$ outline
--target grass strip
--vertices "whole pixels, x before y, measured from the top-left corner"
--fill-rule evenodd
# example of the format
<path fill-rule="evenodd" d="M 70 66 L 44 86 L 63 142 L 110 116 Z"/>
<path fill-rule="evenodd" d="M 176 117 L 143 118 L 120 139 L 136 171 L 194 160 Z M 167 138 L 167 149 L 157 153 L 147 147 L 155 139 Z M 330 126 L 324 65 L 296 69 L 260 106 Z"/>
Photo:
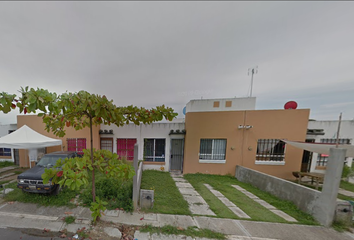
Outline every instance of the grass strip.
<path fill-rule="evenodd" d="M 341 188 L 348 191 L 354 192 L 354 184 L 347 182 L 342 180 L 340 183 L 340 188 Z"/>
<path fill-rule="evenodd" d="M 1 162 L 0 163 L 0 168 L 2 168 L 15 165 L 13 162 L 5 161 Z"/>
<path fill-rule="evenodd" d="M 167 214 L 171 214 L 190 215 L 191 213 L 188 207 L 188 203 L 186 202 L 176 186 L 174 181 L 168 172 L 164 172 L 155 170 L 144 170 L 142 176 L 141 189 L 154 190 L 154 205 L 153 209 L 146 209 L 143 211 L 150 212 Z"/>
<path fill-rule="evenodd" d="M 45 194 L 30 193 L 24 192 L 21 189 L 17 188 L 17 183 L 12 183 L 8 185 L 7 184 L 6 188 L 13 188 L 14 190 L 7 194 L 6 194 L 4 199 L 7 201 L 17 201 L 27 203 L 32 203 L 45 206 L 61 206 L 76 207 L 76 205 L 69 201 L 74 198 L 80 192 L 69 190 L 71 189 L 65 188 L 63 189 L 58 196 L 51 195 Z"/>
<path fill-rule="evenodd" d="M 189 227 L 186 229 L 174 227 L 175 226 L 168 225 L 161 227 L 154 227 L 150 225 L 146 225 L 140 228 L 141 233 L 142 232 L 148 232 L 152 234 L 157 233 L 155 234 L 176 235 L 182 235 L 186 236 L 203 238 L 216 239 L 226 239 L 225 235 L 221 233 L 214 232 L 208 229 L 199 229 L 196 227 Z"/>
<path fill-rule="evenodd" d="M 219 191 L 227 198 L 244 211 L 254 220 L 258 221 L 277 222 L 287 222 L 282 218 L 281 218 L 262 206 L 231 186 L 232 185 L 238 185 L 282 211 L 293 217 L 301 224 L 314 225 L 318 224 L 312 216 L 299 210 L 292 202 L 278 199 L 278 198 L 266 192 L 260 190 L 252 186 L 252 185 L 240 182 L 232 176 L 213 175 L 205 174 L 187 174 L 183 177 L 191 183 L 207 202 L 212 210 L 220 217 L 227 218 L 233 218 L 219 210 L 224 207 L 214 205 L 216 204 L 209 200 L 208 197 L 204 198 L 205 193 L 203 187 L 205 188 L 204 183 L 208 183 L 215 189 Z"/>

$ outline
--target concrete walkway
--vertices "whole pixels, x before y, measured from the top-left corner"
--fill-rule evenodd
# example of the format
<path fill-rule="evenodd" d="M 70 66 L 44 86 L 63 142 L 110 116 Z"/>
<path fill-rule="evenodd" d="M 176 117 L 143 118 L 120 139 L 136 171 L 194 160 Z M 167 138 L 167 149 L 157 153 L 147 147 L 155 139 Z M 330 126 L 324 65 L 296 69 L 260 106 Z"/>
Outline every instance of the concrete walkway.
<path fill-rule="evenodd" d="M 194 227 L 208 229 L 229 235 L 229 239 L 258 240 L 274 239 L 289 240 L 354 240 L 354 235 L 347 233 L 340 233 L 332 229 L 319 226 L 311 226 L 291 224 L 272 223 L 218 218 L 199 216 L 193 216 L 159 214 L 129 213 L 125 213 L 121 211 L 107 211 L 107 215 L 102 218 L 102 220 L 109 222 L 128 224 L 137 226 L 150 225 L 157 227 L 161 227 L 167 225 L 171 225 L 177 227 L 181 227 L 185 229 L 189 227 Z M 137 236 L 133 236 L 139 240 L 144 239 L 172 239 L 176 240 L 181 239 L 192 239 L 179 236 L 172 236 L 168 237 L 164 235 L 157 236 L 144 233 L 137 232 Z"/>
<path fill-rule="evenodd" d="M 11 170 L 18 168 L 18 166 L 7 166 L 9 167 L 5 167 L 0 169 L 0 173 L 1 173 Z"/>
<path fill-rule="evenodd" d="M 236 215 L 241 218 L 251 219 L 249 218 L 252 218 L 248 215 L 233 203 L 228 199 L 220 192 L 214 189 L 208 184 L 204 184 L 216 197 Z"/>
<path fill-rule="evenodd" d="M 354 198 L 354 192 L 349 191 L 339 188 L 338 194 L 339 193 L 346 196 Z"/>
<path fill-rule="evenodd" d="M 289 222 L 297 222 L 297 220 L 284 212 L 280 210 L 279 210 L 272 205 L 254 195 L 241 187 L 237 185 L 232 185 L 232 187 L 233 187 L 241 192 L 247 196 L 254 201 L 255 201 L 267 209 L 285 220 Z"/>
<path fill-rule="evenodd" d="M 173 225 L 173 226 L 185 228 L 192 226 L 199 228 L 204 228 L 229 235 L 227 239 L 244 240 L 272 240 L 276 239 L 287 240 L 353 240 L 354 236 L 349 233 L 339 233 L 332 229 L 316 226 L 306 226 L 302 225 L 273 223 L 249 221 L 245 220 L 223 219 L 210 217 L 200 216 L 168 215 L 164 214 L 147 214 L 135 212 L 132 214 L 121 211 L 106 211 L 107 215 L 102 217 L 103 222 L 104 221 L 129 225 L 142 226 L 148 224 L 155 226 Z M 39 207 L 35 204 L 28 204 L 15 202 L 12 204 L 6 203 L 0 206 L 0 227 L 28 228 L 41 229 L 45 228 L 54 231 L 59 231 L 65 228 L 70 232 L 74 232 L 79 228 L 85 227 L 89 229 L 90 212 L 88 208 L 79 207 L 71 209 L 66 207 Z M 160 239 L 168 240 L 191 239 L 184 236 L 179 236 L 153 235 L 136 232 L 135 238 L 139 240 Z M 76 217 L 77 223 L 67 225 L 62 222 L 61 217 L 71 215 Z"/>
<path fill-rule="evenodd" d="M 216 216 L 216 214 L 212 211 L 207 203 L 199 194 L 193 187 L 193 186 L 184 179 L 182 175 L 178 175 L 174 174 L 173 173 L 172 178 L 175 182 L 178 189 L 182 195 L 184 199 L 188 202 L 191 213 L 197 215 L 203 215 Z"/>

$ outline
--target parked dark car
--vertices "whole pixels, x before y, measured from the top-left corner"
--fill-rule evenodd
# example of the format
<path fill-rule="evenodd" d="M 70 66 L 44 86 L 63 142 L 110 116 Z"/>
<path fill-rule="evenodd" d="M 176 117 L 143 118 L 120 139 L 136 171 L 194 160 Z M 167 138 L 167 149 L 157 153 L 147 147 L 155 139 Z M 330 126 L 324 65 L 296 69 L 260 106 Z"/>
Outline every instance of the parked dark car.
<path fill-rule="evenodd" d="M 17 187 L 21 189 L 26 192 L 39 193 L 50 193 L 55 195 L 59 193 L 61 187 L 57 184 L 52 184 L 51 180 L 47 184 L 43 184 L 43 180 L 41 176 L 45 171 L 46 168 L 52 168 L 56 163 L 58 159 L 73 158 L 77 156 L 76 152 L 62 151 L 58 151 L 60 152 L 55 152 L 44 155 L 36 165 L 36 166 L 24 172 L 17 177 L 18 183 Z"/>

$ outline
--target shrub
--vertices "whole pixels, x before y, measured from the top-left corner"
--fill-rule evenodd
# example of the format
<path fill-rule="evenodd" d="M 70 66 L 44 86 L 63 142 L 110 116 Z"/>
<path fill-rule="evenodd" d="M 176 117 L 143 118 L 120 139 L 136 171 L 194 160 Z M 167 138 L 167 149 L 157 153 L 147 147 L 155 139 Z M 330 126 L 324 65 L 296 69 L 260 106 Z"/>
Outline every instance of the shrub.
<path fill-rule="evenodd" d="M 103 178 L 99 178 L 96 183 L 96 195 L 102 200 L 108 203 L 106 207 L 109 209 L 123 208 L 124 210 L 129 212 L 133 211 L 132 192 L 132 181 L 119 181 L 112 179 Z M 80 196 L 84 204 L 91 205 L 92 200 L 92 196 L 91 189 L 86 189 Z"/>
<path fill-rule="evenodd" d="M 346 178 L 351 175 L 352 175 L 353 171 L 352 171 L 351 167 L 349 167 L 346 165 L 344 165 L 342 174 L 342 178 Z"/>

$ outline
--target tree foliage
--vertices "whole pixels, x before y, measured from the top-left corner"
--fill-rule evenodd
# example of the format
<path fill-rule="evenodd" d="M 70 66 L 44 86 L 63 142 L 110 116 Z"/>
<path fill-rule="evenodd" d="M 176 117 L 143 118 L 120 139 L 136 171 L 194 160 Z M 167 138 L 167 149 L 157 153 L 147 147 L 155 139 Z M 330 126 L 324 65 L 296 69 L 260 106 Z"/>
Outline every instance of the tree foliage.
<path fill-rule="evenodd" d="M 66 159 L 58 162 L 55 168 L 46 171 L 43 177 L 47 182 L 52 178 L 52 182 L 69 187 L 72 189 L 78 189 L 83 185 L 88 183 L 88 174 L 87 169 L 92 170 L 92 188 L 93 202 L 95 202 L 95 169 L 104 172 L 108 178 L 121 178 L 126 179 L 131 178 L 134 174 L 134 170 L 128 165 L 119 162 L 118 156 L 107 151 L 101 150 L 95 151 L 93 148 L 92 129 L 93 125 L 103 124 L 108 125 L 114 124 L 120 126 L 131 123 L 138 125 L 142 123 L 147 124 L 165 119 L 171 120 L 178 115 L 172 109 L 163 105 L 155 108 L 149 109 L 133 106 L 120 107 L 115 105 L 112 100 L 108 100 L 105 95 L 92 94 L 86 91 L 81 91 L 73 93 L 67 92 L 60 95 L 54 92 L 49 92 L 48 90 L 37 88 L 21 87 L 19 96 L 4 92 L 0 93 L 0 112 L 8 113 L 18 107 L 20 113 L 35 113 L 42 117 L 45 124 L 45 129 L 49 132 L 53 132 L 56 136 L 61 137 L 65 136 L 66 132 L 66 127 L 72 127 L 78 130 L 89 127 L 91 139 L 90 144 L 90 150 L 85 150 L 83 158 Z"/>

